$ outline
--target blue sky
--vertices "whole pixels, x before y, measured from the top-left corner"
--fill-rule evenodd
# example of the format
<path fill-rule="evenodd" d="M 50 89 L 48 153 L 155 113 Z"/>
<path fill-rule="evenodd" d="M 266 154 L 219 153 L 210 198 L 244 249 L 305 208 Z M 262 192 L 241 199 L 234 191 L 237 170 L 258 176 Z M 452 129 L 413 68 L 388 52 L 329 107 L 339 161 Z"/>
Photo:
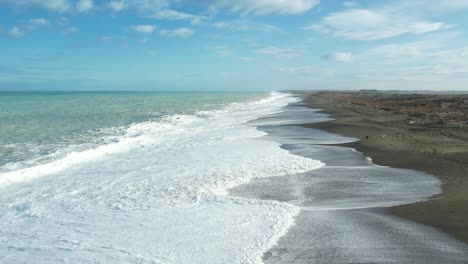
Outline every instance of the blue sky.
<path fill-rule="evenodd" d="M 468 90 L 468 0 L 337 1 L 295 0 L 0 0 L 0 90 L 270 90 L 295 89 L 400 89 L 423 90 Z"/>

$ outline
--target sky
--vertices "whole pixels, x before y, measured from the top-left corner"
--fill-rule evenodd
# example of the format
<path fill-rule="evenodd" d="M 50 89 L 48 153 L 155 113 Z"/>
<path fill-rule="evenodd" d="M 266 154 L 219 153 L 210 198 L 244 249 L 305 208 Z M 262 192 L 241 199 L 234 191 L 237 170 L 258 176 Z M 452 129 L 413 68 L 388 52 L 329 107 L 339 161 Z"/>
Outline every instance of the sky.
<path fill-rule="evenodd" d="M 166 91 L 197 90 L 242 91 L 338 89 L 433 90 L 468 90 L 468 0 L 363 0 L 359 1 L 317 0 L 0 0 L 0 90 L 162 90 Z"/>

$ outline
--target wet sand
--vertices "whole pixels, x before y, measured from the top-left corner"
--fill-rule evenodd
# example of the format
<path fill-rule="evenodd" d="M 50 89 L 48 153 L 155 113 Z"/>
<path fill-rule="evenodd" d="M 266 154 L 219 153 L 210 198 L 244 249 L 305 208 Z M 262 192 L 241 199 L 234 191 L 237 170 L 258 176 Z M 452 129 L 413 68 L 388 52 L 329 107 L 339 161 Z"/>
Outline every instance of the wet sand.
<path fill-rule="evenodd" d="M 329 93 L 315 93 L 307 95 L 307 104 L 313 108 L 321 108 L 324 112 L 332 114 L 336 121 L 307 124 L 303 126 L 323 130 L 357 138 L 361 140 L 343 145 L 357 150 L 372 158 L 373 163 L 392 167 L 412 169 L 428 173 L 437 177 L 442 181 L 443 193 L 427 201 L 393 207 L 389 211 L 395 215 L 404 218 L 435 227 L 463 241 L 468 243 L 468 126 L 461 127 L 446 120 L 435 122 L 435 125 L 430 123 L 427 117 L 433 113 L 444 114 L 449 117 L 457 115 L 465 115 L 468 111 L 466 106 L 457 102 L 453 103 L 453 97 L 459 102 L 467 96 L 459 96 L 428 95 L 417 102 L 411 102 L 411 96 L 389 94 Z M 415 105 L 419 104 L 424 106 L 425 113 L 421 116 L 420 112 L 415 113 L 401 110 L 411 110 L 407 106 L 403 107 L 405 101 Z M 441 101 L 448 105 L 447 109 L 439 109 L 435 102 Z M 392 101 L 391 109 L 387 105 L 378 103 Z"/>
<path fill-rule="evenodd" d="M 272 200 L 293 205 L 299 208 L 300 212 L 286 235 L 280 238 L 276 245 L 263 254 L 263 263 L 383 263 L 439 264 L 444 263 L 468 263 L 468 245 L 435 228 L 389 214 L 387 208 L 397 205 L 409 204 L 428 199 L 441 192 L 440 181 L 434 176 L 419 171 L 374 165 L 367 156 L 347 146 L 353 146 L 359 138 L 346 136 L 306 127 L 316 125 L 320 128 L 331 120 L 330 116 L 312 109 L 303 104 L 298 104 L 285 107 L 284 112 L 260 119 L 252 122 L 268 134 L 262 139 L 280 143 L 282 148 L 293 154 L 321 161 L 325 166 L 308 172 L 288 176 L 257 179 L 229 190 L 230 195 L 255 199 Z"/>

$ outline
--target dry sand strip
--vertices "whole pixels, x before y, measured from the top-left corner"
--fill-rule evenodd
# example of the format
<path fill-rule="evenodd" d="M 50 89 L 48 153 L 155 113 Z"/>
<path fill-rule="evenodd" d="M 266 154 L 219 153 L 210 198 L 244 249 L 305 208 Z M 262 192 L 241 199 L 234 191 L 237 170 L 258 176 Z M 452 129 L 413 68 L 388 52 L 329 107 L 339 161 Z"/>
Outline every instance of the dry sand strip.
<path fill-rule="evenodd" d="M 370 92 L 318 92 L 309 94 L 306 100 L 311 108 L 319 108 L 335 117 L 334 121 L 310 124 L 304 126 L 323 130 L 361 139 L 360 141 L 343 145 L 354 148 L 372 158 L 374 164 L 418 170 L 437 176 L 443 182 L 443 193 L 430 200 L 407 205 L 393 207 L 389 211 L 398 216 L 438 228 L 463 241 L 468 243 L 468 124 L 463 123 L 468 120 L 468 96 L 464 95 L 410 94 L 405 94 Z"/>

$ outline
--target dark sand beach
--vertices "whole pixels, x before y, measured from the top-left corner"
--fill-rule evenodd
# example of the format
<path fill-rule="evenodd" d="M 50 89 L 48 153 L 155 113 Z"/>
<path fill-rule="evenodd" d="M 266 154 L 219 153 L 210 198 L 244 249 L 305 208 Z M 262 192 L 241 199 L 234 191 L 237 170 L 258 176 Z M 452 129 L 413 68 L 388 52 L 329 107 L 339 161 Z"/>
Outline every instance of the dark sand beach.
<path fill-rule="evenodd" d="M 341 108 L 347 101 L 335 101 L 337 94 L 300 93 L 300 101 L 287 105 L 282 112 L 260 118 L 251 123 L 267 134 L 261 139 L 280 143 L 281 147 L 293 154 L 322 162 L 323 166 L 303 173 L 256 179 L 229 190 L 231 195 L 244 198 L 276 201 L 294 206 L 299 210 L 294 223 L 283 237 L 263 255 L 263 263 L 343 263 L 353 264 L 358 263 L 408 263 L 415 264 L 468 263 L 468 245 L 462 241 L 463 237 L 459 230 L 463 230 L 463 191 L 455 188 L 462 186 L 454 183 L 463 179 L 463 174 L 455 165 L 445 165 L 445 162 L 460 163 L 445 159 L 445 148 L 434 149 L 440 145 L 427 146 L 422 144 L 423 137 L 392 124 L 392 120 L 399 120 L 390 111 L 369 109 L 365 116 L 353 107 Z M 430 135 L 436 143 L 445 146 L 451 145 L 451 159 L 458 157 L 457 153 L 465 148 L 456 143 L 442 144 L 443 138 Z M 404 122 L 419 126 L 420 120 L 406 118 Z M 446 178 L 437 178 L 435 169 L 442 169 Z M 453 116 L 444 116 L 447 128 L 451 123 Z M 438 200 L 454 206 L 448 209 L 443 205 L 438 205 Z M 437 209 L 452 212 L 451 216 L 443 215 Z M 433 160 L 442 160 L 443 165 L 436 164 Z M 447 189 L 447 182 L 452 183 L 452 189 Z M 445 183 L 443 193 L 440 179 Z M 377 142 L 384 142 L 379 149 Z M 456 133 L 451 130 L 442 133 Z M 462 224 L 455 228 L 457 221 Z M 448 143 L 456 139 L 450 137 Z M 449 197 L 446 190 L 451 191 Z"/>
<path fill-rule="evenodd" d="M 375 164 L 400 168 L 413 169 L 431 174 L 441 179 L 443 192 L 429 200 L 390 208 L 389 211 L 396 216 L 434 227 L 443 231 L 464 242 L 468 242 L 468 124 L 463 123 L 468 120 L 468 95 L 434 94 L 407 94 L 368 92 L 317 92 L 306 94 L 306 102 L 312 108 L 320 108 L 325 112 L 333 115 L 334 121 L 307 124 L 303 124 L 306 127 L 319 129 L 361 139 L 356 142 L 343 144 L 343 146 L 352 147 L 370 157 Z"/>

